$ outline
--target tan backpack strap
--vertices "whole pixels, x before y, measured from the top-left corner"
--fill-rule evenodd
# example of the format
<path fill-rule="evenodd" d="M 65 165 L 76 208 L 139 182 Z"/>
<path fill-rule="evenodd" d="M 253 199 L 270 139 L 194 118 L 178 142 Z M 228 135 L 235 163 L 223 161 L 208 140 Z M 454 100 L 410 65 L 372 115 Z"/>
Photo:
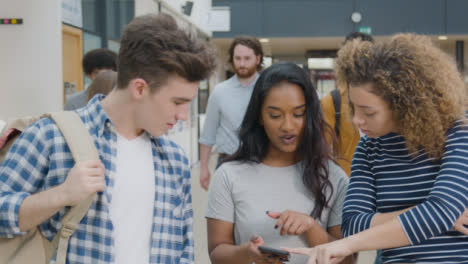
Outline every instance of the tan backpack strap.
<path fill-rule="evenodd" d="M 48 117 L 54 121 L 66 140 L 67 144 L 70 149 L 75 162 L 85 161 L 90 160 L 99 160 L 99 155 L 94 143 L 94 141 L 89 132 L 87 128 L 83 123 L 80 117 L 76 112 L 72 111 L 65 111 L 63 112 L 59 112 L 48 114 Z"/>
<path fill-rule="evenodd" d="M 54 121 L 64 137 L 71 152 L 75 162 L 90 160 L 99 160 L 99 155 L 93 140 L 88 130 L 77 113 L 73 111 L 65 111 L 43 115 L 50 118 Z M 61 229 L 54 238 L 47 256 L 49 261 L 53 256 L 57 250 L 56 264 L 65 264 L 68 246 L 69 238 L 73 234 L 82 218 L 87 214 L 88 210 L 96 195 L 95 193 L 90 196 L 79 204 L 71 208 L 61 221 L 62 227 Z"/>

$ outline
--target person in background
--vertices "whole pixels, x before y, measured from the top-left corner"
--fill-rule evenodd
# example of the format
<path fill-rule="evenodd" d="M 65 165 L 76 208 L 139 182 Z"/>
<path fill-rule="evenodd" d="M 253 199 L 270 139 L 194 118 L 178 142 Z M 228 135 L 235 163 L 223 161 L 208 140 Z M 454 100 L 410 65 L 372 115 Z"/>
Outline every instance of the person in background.
<path fill-rule="evenodd" d="M 92 50 L 86 53 L 82 61 L 83 70 L 86 76 L 91 80 L 95 78 L 99 72 L 109 70 L 116 71 L 116 64 L 117 54 L 109 49 L 101 48 Z M 88 100 L 88 90 L 84 88 L 84 90 L 71 95 L 67 98 L 64 109 L 67 110 L 74 110 L 83 107 L 87 104 Z"/>
<path fill-rule="evenodd" d="M 331 126 L 333 132 L 327 135 L 327 141 L 332 147 L 336 162 L 340 165 L 349 177 L 351 170 L 351 163 L 353 156 L 355 150 L 360 138 L 359 130 L 353 125 L 349 112 L 349 108 L 345 94 L 346 88 L 344 84 L 337 82 L 337 88 L 325 97 L 321 99 L 322 108 L 324 116 L 325 122 Z M 353 32 L 347 35 L 343 44 L 354 39 L 358 39 L 365 41 L 374 42 L 372 36 L 359 32 Z"/>
<path fill-rule="evenodd" d="M 336 63 L 337 78 L 346 84 L 346 89 L 354 124 L 366 135 L 360 140 L 353 159 L 350 181 L 343 210 L 342 233 L 347 238 L 310 249 L 287 249 L 292 252 L 310 255 L 309 263 L 320 264 L 334 263 L 351 254 L 361 251 L 382 249 L 382 263 L 468 263 L 468 232 L 462 224 L 466 224 L 468 201 L 468 127 L 466 117 L 466 93 L 464 84 L 452 58 L 434 45 L 428 37 L 412 34 L 397 34 L 388 41 L 374 44 L 357 40 L 348 43 L 339 51 Z"/>
<path fill-rule="evenodd" d="M 332 241 L 342 237 L 340 229 L 342 207 L 348 182 L 348 178 L 341 168 L 329 158 L 329 149 L 324 138 L 325 123 L 322 116 L 319 99 L 308 75 L 300 67 L 293 63 L 282 63 L 271 66 L 261 74 L 256 84 L 240 129 L 240 145 L 236 153 L 226 158 L 216 172 L 209 190 L 208 203 L 206 214 L 208 226 L 208 244 L 210 257 L 213 264 L 281 263 L 281 259 L 260 253 L 258 246 L 264 245 L 276 248 L 283 246 L 314 246 Z M 293 255 L 291 263 L 306 264 L 307 258 Z"/>
<path fill-rule="evenodd" d="M 117 72 L 113 71 L 103 71 L 99 73 L 98 73 L 94 80 L 93 81 L 88 88 L 88 101 L 92 99 L 96 94 L 101 94 L 106 95 L 110 93 L 115 87 L 117 83 Z"/>
<path fill-rule="evenodd" d="M 263 56 L 263 52 L 261 44 L 257 39 L 249 36 L 241 36 L 234 39 L 229 49 L 229 61 L 232 65 L 235 75 L 229 79 L 217 85 L 208 100 L 205 123 L 199 140 L 200 146 L 200 183 L 203 189 L 207 190 L 210 182 L 210 172 L 208 166 L 209 159 L 211 154 L 212 147 L 216 144 L 219 155 L 218 163 L 228 155 L 233 154 L 238 147 L 239 142 L 238 135 L 238 131 L 246 110 L 253 88 L 258 77 L 258 71 L 262 70 Z"/>

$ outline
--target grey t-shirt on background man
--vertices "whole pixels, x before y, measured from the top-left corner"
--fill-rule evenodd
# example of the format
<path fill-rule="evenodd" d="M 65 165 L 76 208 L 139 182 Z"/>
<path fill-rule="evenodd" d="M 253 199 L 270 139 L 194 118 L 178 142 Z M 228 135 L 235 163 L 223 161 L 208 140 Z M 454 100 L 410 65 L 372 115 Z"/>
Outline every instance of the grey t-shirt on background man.
<path fill-rule="evenodd" d="M 281 237 L 279 228 L 274 230 L 275 220 L 266 215 L 266 211 L 274 211 L 281 212 L 289 210 L 310 214 L 314 207 L 314 199 L 302 182 L 301 163 L 286 167 L 271 167 L 262 163 L 258 164 L 251 162 L 244 163 L 236 162 L 226 162 L 218 169 L 210 185 L 206 217 L 234 223 L 234 233 L 235 243 L 239 245 L 248 242 L 252 235 L 260 235 L 264 240 L 266 246 L 278 248 L 285 247 L 309 247 L 304 236 L 285 235 Z M 329 160 L 329 177 L 333 187 L 333 193 L 329 203 L 330 207 L 323 210 L 319 223 L 325 230 L 329 227 L 341 225 L 341 213 L 348 182 L 348 178 L 343 170 L 333 162 Z M 308 257 L 293 255 L 289 263 L 306 263 Z"/>
<path fill-rule="evenodd" d="M 69 96 L 66 100 L 66 102 L 64 108 L 67 111 L 75 110 L 83 107 L 87 105 L 88 99 L 88 92 L 87 90 L 83 90 L 83 91 L 78 92 Z"/>
<path fill-rule="evenodd" d="M 241 83 L 236 75 L 216 86 L 209 98 L 206 111 L 206 116 L 200 138 L 199 143 L 209 146 L 212 146 L 216 144 L 218 152 L 226 154 L 233 154 L 239 146 L 238 131 L 242 122 L 249 102 L 251 97 L 254 86 L 259 76 L 257 72 L 254 79 L 246 87 Z"/>

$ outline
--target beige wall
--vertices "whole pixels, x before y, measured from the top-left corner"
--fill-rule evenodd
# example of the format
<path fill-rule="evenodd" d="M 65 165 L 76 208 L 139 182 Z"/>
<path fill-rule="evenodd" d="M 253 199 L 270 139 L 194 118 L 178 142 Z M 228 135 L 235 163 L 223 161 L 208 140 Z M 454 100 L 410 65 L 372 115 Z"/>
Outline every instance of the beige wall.
<path fill-rule="evenodd" d="M 49 111 L 56 111 L 62 109 L 63 94 L 62 83 L 62 43 L 60 10 L 60 0 L 41 1 L 33 0 L 23 0 L 7 1 L 0 1 L 0 18 L 23 18 L 23 25 L 0 25 L 0 40 L 0 81 L 0 119 L 6 119 L 26 115 L 34 115 Z"/>
<path fill-rule="evenodd" d="M 209 32 L 207 25 L 209 12 L 210 12 L 212 4 L 212 0 L 190 0 L 194 3 L 191 14 L 188 18 L 192 23 L 204 31 Z M 167 4 L 171 6 L 175 10 L 181 10 L 181 6 L 185 5 L 186 0 L 164 0 Z"/>
<path fill-rule="evenodd" d="M 135 0 L 135 16 L 141 15 L 149 13 L 157 13 L 158 11 L 158 6 L 155 2 L 154 0 Z"/>

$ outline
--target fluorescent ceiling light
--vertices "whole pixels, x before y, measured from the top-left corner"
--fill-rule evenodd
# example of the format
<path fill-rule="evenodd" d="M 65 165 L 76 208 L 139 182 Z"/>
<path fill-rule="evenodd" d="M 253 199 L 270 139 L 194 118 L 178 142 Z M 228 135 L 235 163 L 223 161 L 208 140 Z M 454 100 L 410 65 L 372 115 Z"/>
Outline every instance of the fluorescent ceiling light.
<path fill-rule="evenodd" d="M 262 43 L 268 43 L 269 41 L 269 39 L 267 38 L 261 38 L 259 41 Z"/>
<path fill-rule="evenodd" d="M 440 36 L 437 38 L 440 40 L 446 40 L 449 38 L 446 36 L 442 36 L 444 35 Z"/>
<path fill-rule="evenodd" d="M 334 61 L 333 58 L 308 58 L 308 68 L 311 69 L 333 69 L 333 65 Z"/>

